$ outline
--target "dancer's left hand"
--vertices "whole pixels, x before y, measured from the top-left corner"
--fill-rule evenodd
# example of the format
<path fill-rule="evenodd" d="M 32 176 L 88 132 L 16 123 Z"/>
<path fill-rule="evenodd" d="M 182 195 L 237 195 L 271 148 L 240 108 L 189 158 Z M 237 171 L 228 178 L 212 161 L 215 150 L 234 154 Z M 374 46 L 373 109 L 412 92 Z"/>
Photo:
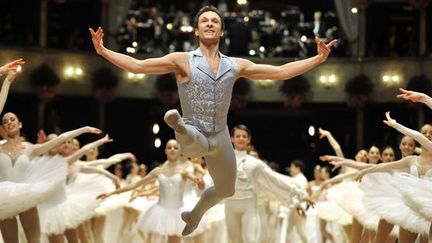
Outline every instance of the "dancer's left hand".
<path fill-rule="evenodd" d="M 105 193 L 98 195 L 96 198 L 96 199 L 101 200 L 105 199 L 113 195 L 111 194 L 113 193 Z"/>
<path fill-rule="evenodd" d="M 201 190 L 204 190 L 205 188 L 205 183 L 203 179 L 201 178 L 197 178 L 196 185 L 197 183 L 197 187 Z"/>
<path fill-rule="evenodd" d="M 318 37 L 315 37 L 315 41 L 317 45 L 317 49 L 318 55 L 317 55 L 319 58 L 321 63 L 325 61 L 326 61 L 327 58 L 331 51 L 331 47 L 335 45 L 337 42 L 337 40 L 333 40 L 326 44 Z"/>
<path fill-rule="evenodd" d="M 8 73 L 12 71 L 13 72 L 17 72 L 19 67 L 25 63 L 23 59 L 21 58 L 20 58 L 6 64 L 0 67 L 0 76 L 4 74 Z"/>
<path fill-rule="evenodd" d="M 324 162 L 333 161 L 341 161 L 346 159 L 344 158 L 332 155 L 324 155 L 319 157 L 321 161 L 326 161 Z"/>
<path fill-rule="evenodd" d="M 408 100 L 415 103 L 417 102 L 421 102 L 428 96 L 423 93 L 406 90 L 402 88 L 401 88 L 398 90 L 402 93 L 395 96 L 400 99 Z"/>
<path fill-rule="evenodd" d="M 365 173 L 361 171 L 359 171 L 354 178 L 355 181 L 361 182 L 362 178 L 364 177 Z"/>
<path fill-rule="evenodd" d="M 316 206 L 315 205 L 315 201 L 309 196 L 306 197 L 302 200 L 307 203 L 307 205 L 311 206 L 312 207 Z"/>

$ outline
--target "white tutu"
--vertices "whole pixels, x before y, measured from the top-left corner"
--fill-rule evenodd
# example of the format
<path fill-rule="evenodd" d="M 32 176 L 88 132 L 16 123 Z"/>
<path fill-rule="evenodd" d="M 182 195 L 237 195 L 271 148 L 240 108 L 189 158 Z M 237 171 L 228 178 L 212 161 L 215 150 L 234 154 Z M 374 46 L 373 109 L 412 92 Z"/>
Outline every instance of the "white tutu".
<path fill-rule="evenodd" d="M 9 156 L 0 152 L 0 220 L 13 217 L 20 213 L 32 208 L 48 198 L 59 188 L 63 185 L 66 178 L 67 170 L 67 162 L 60 156 L 46 156 L 38 157 L 30 161 L 27 155 L 22 155 L 18 157 L 13 167 Z"/>
<path fill-rule="evenodd" d="M 339 206 L 336 202 L 330 201 L 321 201 L 316 203 L 315 210 L 317 215 L 322 219 L 329 222 L 334 222 L 343 226 L 352 224 L 352 216 L 350 215 Z"/>
<path fill-rule="evenodd" d="M 347 213 L 351 215 L 355 218 L 365 227 L 370 230 L 377 230 L 379 221 L 379 216 L 367 210 L 364 205 L 362 199 L 364 195 L 363 191 L 359 188 L 359 183 L 354 181 L 344 181 L 332 187 L 336 190 L 341 193 L 341 197 L 334 197 L 334 199 L 338 205 L 344 209 Z"/>
<path fill-rule="evenodd" d="M 101 201 L 99 206 L 95 209 L 95 216 L 106 216 L 107 213 L 118 208 L 122 203 L 118 201 L 122 201 L 120 200 L 116 200 L 116 198 L 120 195 L 114 195 L 110 197 Z M 115 190 L 115 186 L 113 182 L 109 178 L 105 177 L 102 177 L 96 174 L 92 175 L 98 178 L 99 182 L 104 186 L 104 190 L 101 192 L 110 192 Z M 123 206 L 126 202 L 128 201 L 124 202 L 123 201 Z"/>
<path fill-rule="evenodd" d="M 394 175 L 396 181 L 403 186 L 398 187 L 398 189 L 401 193 L 405 201 L 411 209 L 413 209 L 417 214 L 423 218 L 428 221 L 432 221 L 432 178 L 429 177 L 425 178 L 420 178 L 404 173 Z"/>
<path fill-rule="evenodd" d="M 157 197 L 151 196 L 153 197 L 138 197 L 136 198 L 131 202 L 126 205 L 126 207 L 129 207 L 134 209 L 140 212 L 141 214 L 146 212 L 150 207 L 157 203 Z"/>
<path fill-rule="evenodd" d="M 364 193 L 363 202 L 366 209 L 373 213 L 375 213 L 381 218 L 392 224 L 397 225 L 405 229 L 415 233 L 428 234 L 430 222 L 428 222 L 423 218 L 418 216 L 406 203 L 398 188 L 405 186 L 402 180 L 397 179 L 393 174 L 387 173 L 374 173 L 365 175 L 360 186 L 361 189 Z"/>
<path fill-rule="evenodd" d="M 348 214 L 341 206 L 339 206 L 337 202 L 342 200 L 339 198 L 343 197 L 343 192 L 339 191 L 338 187 L 333 186 L 326 191 L 326 195 L 327 201 L 320 201 L 316 203 L 315 210 L 317 215 L 322 219 L 329 222 L 334 222 L 341 225 L 348 225 L 352 224 L 352 215 Z"/>
<path fill-rule="evenodd" d="M 43 203 L 38 206 L 41 226 L 41 232 L 48 235 L 53 234 L 62 234 L 65 230 L 75 228 L 87 220 L 94 216 L 94 210 L 99 206 L 100 202 L 95 198 L 100 194 L 104 192 L 105 187 L 103 183 L 100 183 L 100 176 L 94 177 L 94 175 L 89 176 L 89 175 L 79 173 L 75 181 L 69 183 L 64 187 L 57 191 L 55 195 Z"/>
<path fill-rule="evenodd" d="M 172 235 L 181 236 L 181 233 L 186 225 L 184 221 L 181 218 L 181 212 L 190 210 L 190 206 L 186 206 L 184 202 L 184 190 L 185 182 L 183 178 L 179 173 L 172 176 L 167 176 L 163 174 L 159 174 L 158 178 L 160 191 L 160 194 L 158 202 L 154 204 L 145 212 L 140 215 L 137 223 L 137 227 L 144 232 L 149 233 L 153 233 L 161 235 Z M 206 225 L 202 219 L 195 231 L 187 237 L 192 237 L 201 233 L 206 229 Z"/>

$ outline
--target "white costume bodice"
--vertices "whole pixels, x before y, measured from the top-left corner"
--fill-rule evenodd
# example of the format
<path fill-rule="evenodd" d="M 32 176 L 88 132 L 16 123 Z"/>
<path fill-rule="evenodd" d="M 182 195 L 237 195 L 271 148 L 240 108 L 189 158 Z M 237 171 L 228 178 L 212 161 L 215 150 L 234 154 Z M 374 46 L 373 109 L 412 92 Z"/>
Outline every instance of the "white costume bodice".
<path fill-rule="evenodd" d="M 18 157 L 15 161 L 15 163 L 13 163 L 13 161 L 10 156 L 5 153 L 1 152 L 3 153 L 0 153 L 0 181 L 6 181 L 4 180 L 18 182 L 24 178 L 26 174 L 26 172 L 30 165 L 30 161 L 29 157 L 25 154 L 24 153 L 19 156 Z"/>
<path fill-rule="evenodd" d="M 158 204 L 165 207 L 174 209 L 175 208 L 179 208 L 183 206 L 183 195 L 185 186 L 185 182 L 181 175 L 182 174 L 175 174 L 171 176 L 167 176 L 161 173 L 158 177 L 159 187 L 160 192 L 159 197 Z"/>
<path fill-rule="evenodd" d="M 420 165 L 418 161 L 418 157 L 416 157 L 415 160 L 415 162 L 410 166 L 409 173 L 414 176 L 422 178 L 423 177 L 432 177 L 432 164 L 428 165 Z"/>

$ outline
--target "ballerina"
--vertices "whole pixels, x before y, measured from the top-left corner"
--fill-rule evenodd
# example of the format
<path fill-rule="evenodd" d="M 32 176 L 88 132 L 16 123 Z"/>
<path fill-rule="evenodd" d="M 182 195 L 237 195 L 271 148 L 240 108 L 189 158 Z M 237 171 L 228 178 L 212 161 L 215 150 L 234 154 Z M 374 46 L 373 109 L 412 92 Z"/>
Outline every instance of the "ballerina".
<path fill-rule="evenodd" d="M 413 242 L 417 238 L 417 234 L 428 235 L 430 222 L 418 216 L 418 214 L 409 203 L 403 195 L 401 190 L 404 186 L 400 177 L 392 174 L 381 174 L 378 179 L 375 175 L 374 180 L 375 189 L 378 189 L 379 195 L 374 191 L 370 190 L 364 190 L 365 194 L 365 200 L 370 203 L 364 205 L 383 219 L 392 225 L 400 225 L 399 236 L 399 242 Z M 389 173 L 394 172 L 406 172 L 417 177 L 428 177 L 432 176 L 432 164 L 428 163 L 432 158 L 432 153 L 424 147 L 431 147 L 432 143 L 429 139 L 432 139 L 432 126 L 427 124 L 421 128 L 421 133 L 405 127 L 398 123 L 390 117 L 390 113 L 386 112 L 386 119 L 384 123 L 389 126 L 394 128 L 400 132 L 413 138 L 423 146 L 420 156 L 408 156 L 394 162 L 380 164 L 373 166 L 360 167 L 351 161 L 338 158 L 333 158 L 334 164 L 339 165 L 348 166 L 361 169 L 357 176 L 358 180 L 363 179 L 366 183 L 370 184 L 367 174 L 383 172 Z M 375 242 L 379 239 L 386 239 L 378 233 Z M 385 186 L 385 191 L 378 188 Z M 369 197 L 373 198 L 373 200 L 368 200 Z"/>
<path fill-rule="evenodd" d="M 145 177 L 134 183 L 112 192 L 102 194 L 97 197 L 103 199 L 114 195 L 132 190 L 144 185 L 152 184 L 156 179 L 159 183 L 159 187 L 160 193 L 158 202 L 145 211 L 140 217 L 137 223 L 137 227 L 142 231 L 151 233 L 151 242 L 162 242 L 166 236 L 169 243 L 180 242 L 181 233 L 185 224 L 181 219 L 180 214 L 185 206 L 183 197 L 186 180 L 190 180 L 198 184 L 200 180 L 185 167 L 183 158 L 181 158 L 181 148 L 176 140 L 169 140 L 166 145 L 165 150 L 167 161 L 160 167 L 154 169 Z M 197 235 L 203 232 L 206 228 L 204 224 L 200 222 L 200 226 L 197 229 L 191 236 Z"/>
<path fill-rule="evenodd" d="M 74 153 L 74 149 L 72 138 L 63 142 L 58 149 L 59 154 L 62 156 L 68 165 L 67 172 L 67 183 L 63 183 L 55 192 L 52 196 L 38 206 L 40 214 L 41 230 L 43 234 L 47 235 L 50 242 L 64 242 L 65 235 L 69 242 L 78 242 L 78 237 L 76 229 L 84 222 L 92 217 L 95 209 L 100 203 L 94 198 L 94 194 L 104 190 L 104 184 L 97 180 L 90 182 L 80 177 L 79 173 L 97 173 L 107 177 L 118 187 L 120 183 L 118 178 L 105 170 L 86 165 L 85 162 L 77 162 L 77 160 L 85 154 L 89 150 L 93 148 L 112 141 L 107 135 L 96 141 L 86 145 Z M 98 133 L 102 132 L 98 129 Z"/>

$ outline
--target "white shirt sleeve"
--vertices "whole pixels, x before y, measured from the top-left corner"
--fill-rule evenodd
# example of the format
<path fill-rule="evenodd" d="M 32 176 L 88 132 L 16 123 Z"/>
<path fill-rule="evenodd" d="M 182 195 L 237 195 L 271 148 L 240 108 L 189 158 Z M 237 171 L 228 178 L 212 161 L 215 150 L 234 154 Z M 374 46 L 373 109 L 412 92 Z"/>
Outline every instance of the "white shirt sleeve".
<path fill-rule="evenodd" d="M 279 200 L 288 205 L 297 204 L 301 201 L 307 196 L 307 192 L 303 189 L 289 177 L 274 171 L 268 166 L 263 162 L 252 157 L 248 157 L 247 163 L 244 167 L 245 171 L 247 174 L 255 189 L 259 193 L 265 193 L 277 198 Z"/>

